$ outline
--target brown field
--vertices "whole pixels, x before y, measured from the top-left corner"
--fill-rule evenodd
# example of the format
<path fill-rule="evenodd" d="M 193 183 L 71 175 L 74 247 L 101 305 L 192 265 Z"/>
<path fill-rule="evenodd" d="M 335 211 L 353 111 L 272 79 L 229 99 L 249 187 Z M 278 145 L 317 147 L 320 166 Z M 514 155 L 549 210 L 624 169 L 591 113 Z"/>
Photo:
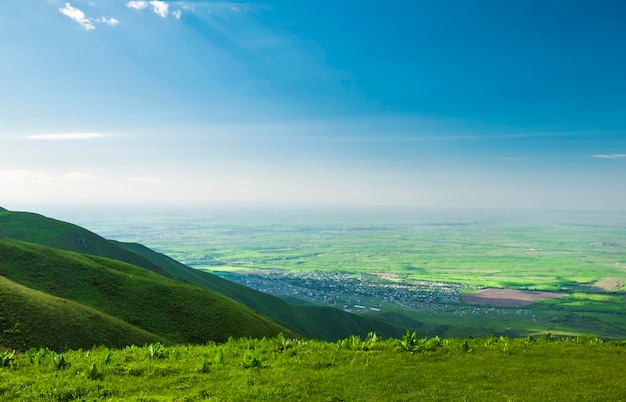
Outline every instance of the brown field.
<path fill-rule="evenodd" d="M 602 279 L 594 284 L 588 286 L 591 290 L 602 291 L 618 291 L 624 287 L 624 277 L 607 277 Z"/>
<path fill-rule="evenodd" d="M 520 307 L 528 305 L 538 300 L 547 300 L 564 296 L 566 293 L 538 291 L 529 291 L 505 289 L 494 289 L 490 288 L 479 291 L 475 293 L 462 295 L 462 300 L 466 303 L 470 304 L 483 305 L 504 306 L 509 307 Z"/>

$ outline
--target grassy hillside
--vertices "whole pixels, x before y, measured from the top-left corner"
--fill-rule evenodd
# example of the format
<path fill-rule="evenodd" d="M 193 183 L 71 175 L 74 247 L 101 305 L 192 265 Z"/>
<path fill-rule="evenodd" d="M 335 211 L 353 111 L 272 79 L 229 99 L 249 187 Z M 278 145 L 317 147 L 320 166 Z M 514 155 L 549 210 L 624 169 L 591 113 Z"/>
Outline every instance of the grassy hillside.
<path fill-rule="evenodd" d="M 223 279 L 215 275 L 194 269 L 184 265 L 162 254 L 156 252 L 140 244 L 123 243 L 115 242 L 120 246 L 139 254 L 168 271 L 171 275 L 189 283 L 204 287 L 225 295 L 305 335 L 316 339 L 335 340 L 343 338 L 352 334 L 362 336 L 374 331 L 385 336 L 399 336 L 407 330 L 406 323 L 395 323 L 385 319 L 369 318 L 347 313 L 342 310 L 330 307 L 310 306 L 305 306 L 290 304 L 277 297 L 251 289 L 242 285 Z M 421 327 L 420 323 L 413 319 L 411 329 L 417 329 Z"/>
<path fill-rule="evenodd" d="M 45 347 L 55 350 L 86 348 L 101 345 L 107 345 L 118 348 L 134 344 L 143 345 L 147 343 L 165 342 L 165 339 L 133 326 L 119 319 L 72 301 L 59 298 L 25 287 L 0 276 L 0 347 L 9 349 L 24 350 L 34 346 Z"/>
<path fill-rule="evenodd" d="M 158 344 L 143 348 L 130 347 L 120 350 L 99 349 L 64 353 L 64 365 L 59 364 L 59 356 L 46 351 L 30 351 L 25 355 L 0 354 L 0 361 L 6 367 L 0 369 L 0 399 L 5 400 L 105 400 L 112 401 L 140 400 L 163 401 L 217 400 L 222 401 L 419 401 L 620 401 L 626 394 L 626 375 L 624 368 L 625 343 L 605 343 L 594 337 L 573 338 L 566 341 L 549 337 L 538 339 L 530 338 L 426 339 L 409 336 L 399 340 L 361 339 L 354 337 L 335 343 L 316 341 L 297 341 L 281 338 L 257 340 L 251 339 L 232 340 L 221 345 L 163 347 Z"/>
<path fill-rule="evenodd" d="M 0 239 L 0 274 L 17 283 L 52 295 L 80 303 L 121 319 L 131 324 L 174 342 L 202 343 L 209 340 L 223 341 L 231 337 L 251 336 L 255 337 L 272 336 L 281 332 L 292 333 L 285 328 L 246 307 L 214 292 L 168 279 L 147 270 L 128 264 L 104 258 L 80 254 L 8 239 Z"/>
<path fill-rule="evenodd" d="M 406 330 L 406 326 L 381 320 L 350 314 L 338 309 L 323 307 L 299 306 L 288 303 L 278 298 L 223 279 L 215 275 L 193 269 L 142 245 L 118 242 L 105 239 L 81 227 L 35 214 L 24 212 L 5 212 L 0 212 L 0 236 L 67 250 L 104 257 L 130 263 L 150 270 L 164 276 L 215 291 L 235 300 L 268 317 L 306 336 L 319 339 L 336 340 L 354 334 L 363 336 L 369 332 L 375 331 L 386 336 L 399 336 Z"/>
<path fill-rule="evenodd" d="M 166 277 L 172 277 L 167 271 L 155 264 L 136 254 L 119 247 L 111 242 L 92 232 L 73 224 L 53 219 L 37 214 L 25 212 L 10 212 L 6 210 L 0 210 L 0 237 L 4 237 L 66 250 L 109 258 L 135 265 L 148 269 Z"/>

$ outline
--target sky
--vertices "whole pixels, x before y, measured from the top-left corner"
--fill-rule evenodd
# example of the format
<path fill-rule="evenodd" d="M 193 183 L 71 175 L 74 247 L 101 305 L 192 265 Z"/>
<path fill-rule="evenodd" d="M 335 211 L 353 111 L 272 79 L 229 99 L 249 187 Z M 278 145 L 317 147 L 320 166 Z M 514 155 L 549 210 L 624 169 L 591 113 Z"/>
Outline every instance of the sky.
<path fill-rule="evenodd" d="M 15 210 L 26 204 L 103 205 L 200 205 L 223 202 L 437 207 L 626 210 L 626 3 L 622 1 L 530 0 L 511 1 L 411 0 L 222 1 L 0 0 L 0 205 Z"/>

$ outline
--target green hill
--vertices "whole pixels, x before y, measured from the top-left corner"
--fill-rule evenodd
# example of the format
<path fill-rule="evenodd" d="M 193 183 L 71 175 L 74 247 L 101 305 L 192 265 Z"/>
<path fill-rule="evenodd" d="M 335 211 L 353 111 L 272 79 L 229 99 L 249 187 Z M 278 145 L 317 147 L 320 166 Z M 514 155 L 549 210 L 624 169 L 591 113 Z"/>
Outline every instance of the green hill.
<path fill-rule="evenodd" d="M 90 348 L 96 345 L 106 345 L 118 348 L 133 344 L 142 345 L 146 343 L 165 342 L 165 339 L 133 326 L 119 319 L 75 302 L 48 295 L 48 294 L 25 287 L 0 276 L 0 347 L 9 349 L 24 350 L 34 346 L 45 347 L 55 350 Z"/>
<path fill-rule="evenodd" d="M 96 234 L 76 225 L 46 217 L 38 214 L 26 212 L 11 212 L 4 209 L 0 211 L 0 236 L 80 253 L 94 255 L 113 259 L 135 265 L 148 269 L 166 277 L 172 277 L 166 270 L 138 255 L 122 248 Z"/>
<path fill-rule="evenodd" d="M 279 298 L 224 279 L 212 274 L 191 268 L 171 258 L 156 252 L 140 244 L 116 242 L 120 247 L 124 247 L 139 254 L 168 271 L 173 276 L 183 281 L 207 288 L 227 296 L 309 337 L 317 339 L 336 340 L 352 335 L 364 336 L 368 333 L 374 331 L 385 336 L 401 336 L 408 327 L 383 320 L 366 318 L 355 314 L 351 314 L 339 309 L 330 307 L 294 305 L 286 302 Z M 412 326 L 413 330 L 420 326 Z"/>
<path fill-rule="evenodd" d="M 223 279 L 215 275 L 191 268 L 140 244 L 126 243 L 108 240 L 79 226 L 27 212 L 8 212 L 0 212 L 0 235 L 19 240 L 108 258 L 130 263 L 150 270 L 164 276 L 215 291 L 239 302 L 293 330 L 306 336 L 318 339 L 335 340 L 355 334 L 365 336 L 368 332 L 375 331 L 384 336 L 399 336 L 406 330 L 406 326 L 391 322 L 347 313 L 335 308 L 311 306 L 301 306 L 288 303 L 277 297 L 263 293 Z"/>
<path fill-rule="evenodd" d="M 80 303 L 115 317 L 173 342 L 188 343 L 203 343 L 209 340 L 223 341 L 231 337 L 259 337 L 275 335 L 281 332 L 293 334 L 290 330 L 264 317 L 245 306 L 214 292 L 168 279 L 142 268 L 105 258 L 81 254 L 9 239 L 0 239 L 0 274 L 17 283 L 45 293 Z"/>

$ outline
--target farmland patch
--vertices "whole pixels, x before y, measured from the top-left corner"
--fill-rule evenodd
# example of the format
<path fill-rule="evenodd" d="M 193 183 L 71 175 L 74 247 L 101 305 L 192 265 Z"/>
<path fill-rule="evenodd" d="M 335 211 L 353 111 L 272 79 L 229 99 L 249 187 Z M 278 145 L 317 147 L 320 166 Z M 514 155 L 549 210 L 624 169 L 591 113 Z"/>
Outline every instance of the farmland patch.
<path fill-rule="evenodd" d="M 539 300 L 548 300 L 560 297 L 566 296 L 566 293 L 556 292 L 530 291 L 506 289 L 495 289 L 491 288 L 468 294 L 461 295 L 462 300 L 467 304 L 484 305 L 504 306 L 509 307 L 519 307 L 528 305 Z"/>

